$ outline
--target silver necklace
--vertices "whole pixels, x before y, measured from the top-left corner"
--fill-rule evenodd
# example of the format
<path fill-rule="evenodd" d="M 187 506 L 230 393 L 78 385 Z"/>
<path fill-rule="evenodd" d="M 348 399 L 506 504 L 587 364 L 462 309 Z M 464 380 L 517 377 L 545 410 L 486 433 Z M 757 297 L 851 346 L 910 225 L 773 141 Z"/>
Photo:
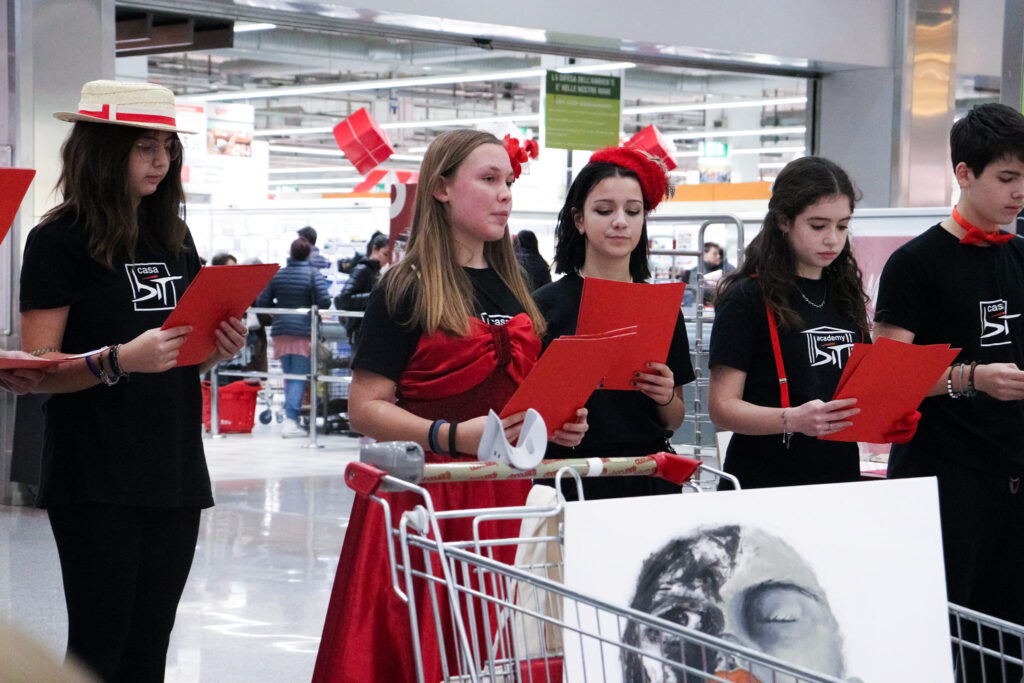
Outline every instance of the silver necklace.
<path fill-rule="evenodd" d="M 809 299 L 802 291 L 798 285 L 797 287 L 798 291 L 805 302 L 811 306 L 817 309 L 821 309 L 825 305 L 827 298 L 827 289 L 824 295 L 821 303 L 816 303 Z"/>

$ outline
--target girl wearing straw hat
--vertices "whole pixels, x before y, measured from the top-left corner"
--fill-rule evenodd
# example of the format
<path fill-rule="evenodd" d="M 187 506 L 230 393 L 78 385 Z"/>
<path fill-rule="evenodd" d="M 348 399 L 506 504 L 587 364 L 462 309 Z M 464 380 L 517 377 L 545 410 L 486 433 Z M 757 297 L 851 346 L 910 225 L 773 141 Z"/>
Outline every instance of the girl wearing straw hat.
<path fill-rule="evenodd" d="M 221 323 L 215 352 L 201 366 L 175 367 L 178 352 L 192 328 L 159 329 L 201 265 L 182 212 L 181 151 L 172 92 L 156 85 L 94 80 L 83 87 L 78 112 L 58 112 L 55 117 L 75 124 L 62 148 L 62 170 L 57 186 L 63 199 L 27 237 L 21 277 L 23 348 L 38 356 L 99 350 L 44 377 L 38 391 L 54 394 L 47 402 L 42 475 L 37 504 L 46 508 L 59 552 L 69 623 L 68 649 L 106 680 L 163 681 L 167 647 L 178 603 L 192 563 L 202 509 L 214 504 L 200 432 L 201 410 L 200 374 L 217 362 L 234 356 L 244 343 L 246 327 L 234 317 Z"/>

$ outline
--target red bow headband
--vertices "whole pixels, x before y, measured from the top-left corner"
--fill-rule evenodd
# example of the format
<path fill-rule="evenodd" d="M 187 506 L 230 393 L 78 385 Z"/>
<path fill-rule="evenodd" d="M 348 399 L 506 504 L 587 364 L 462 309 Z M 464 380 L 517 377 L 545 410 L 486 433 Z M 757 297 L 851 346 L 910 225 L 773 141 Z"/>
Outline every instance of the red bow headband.
<path fill-rule="evenodd" d="M 637 175 L 645 202 L 648 206 L 648 211 L 653 211 L 660 203 L 668 191 L 668 178 L 665 168 L 656 160 L 646 153 L 637 149 L 620 147 L 610 147 L 594 152 L 588 163 L 608 163 L 617 165 L 632 171 Z"/>
<path fill-rule="evenodd" d="M 519 179 L 522 169 L 522 164 L 527 163 L 529 159 L 536 159 L 539 155 L 539 143 L 535 140 L 527 140 L 521 146 L 518 138 L 514 138 L 509 134 L 504 135 L 504 146 L 509 156 L 515 178 Z"/>

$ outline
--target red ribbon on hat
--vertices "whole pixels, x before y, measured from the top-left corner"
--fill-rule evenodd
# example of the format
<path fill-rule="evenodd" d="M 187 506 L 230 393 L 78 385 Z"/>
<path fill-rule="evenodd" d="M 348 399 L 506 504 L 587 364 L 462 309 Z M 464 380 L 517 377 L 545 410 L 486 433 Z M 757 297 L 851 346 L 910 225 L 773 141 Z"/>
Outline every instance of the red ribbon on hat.
<path fill-rule="evenodd" d="M 82 115 L 109 120 L 122 121 L 136 123 L 153 123 L 166 125 L 177 127 L 175 117 L 142 114 L 138 114 L 116 111 L 114 118 L 111 118 L 110 105 L 106 104 L 98 111 L 79 110 L 78 113 Z"/>
<path fill-rule="evenodd" d="M 985 232 L 963 218 L 955 206 L 952 212 L 952 217 L 956 223 L 967 232 L 960 240 L 960 244 L 1002 243 L 1013 239 L 1014 235 L 1009 233 L 1004 233 L 997 230 L 993 232 Z"/>

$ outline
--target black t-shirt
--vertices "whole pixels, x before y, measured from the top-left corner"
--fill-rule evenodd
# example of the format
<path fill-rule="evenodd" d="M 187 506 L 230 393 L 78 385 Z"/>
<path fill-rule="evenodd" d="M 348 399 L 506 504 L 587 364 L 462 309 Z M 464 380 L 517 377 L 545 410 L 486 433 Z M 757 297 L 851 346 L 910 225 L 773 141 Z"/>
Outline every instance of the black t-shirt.
<path fill-rule="evenodd" d="M 791 297 L 790 304 L 803 320 L 798 329 L 778 330 L 791 406 L 796 407 L 815 399 L 830 402 L 854 343 L 869 342 L 852 319 L 838 311 L 826 297 L 826 281 L 797 278 L 798 291 Z M 739 478 L 742 487 L 749 488 L 852 481 L 859 478 L 859 457 L 856 443 L 824 441 L 798 433 L 793 435 L 788 450 L 782 442 L 781 434 L 755 436 L 736 433 L 731 439 L 724 468 Z M 750 278 L 733 283 L 717 301 L 710 345 L 709 366 L 724 365 L 747 373 L 742 400 L 760 406 L 781 407 L 779 378 L 772 349 L 765 304 L 757 283 Z M 813 302 L 825 302 L 821 309 L 806 302 L 800 292 Z"/>
<path fill-rule="evenodd" d="M 136 373 L 112 387 L 101 384 L 82 391 L 51 396 L 45 404 L 46 426 L 39 505 L 89 502 L 160 507 L 211 506 L 213 501 L 201 436 L 202 400 L 197 369 L 194 365 L 157 373 Z M 69 307 L 61 349 L 65 353 L 78 353 L 132 340 L 146 330 L 161 326 L 199 269 L 199 259 L 190 235 L 180 254 L 140 247 L 132 262 L 116 259 L 111 270 L 88 257 L 87 232 L 83 224 L 62 220 L 37 226 L 28 236 L 21 276 L 21 311 Z"/>
<path fill-rule="evenodd" d="M 573 450 L 549 442 L 546 458 L 592 457 L 622 457 L 655 453 L 666 449 L 672 432 L 661 424 L 656 403 L 639 391 L 596 390 L 587 402 L 589 428 L 580 445 Z M 533 295 L 549 327 L 544 342 L 545 347 L 558 337 L 575 334 L 584 281 L 578 274 L 570 274 L 538 290 Z M 586 496 L 591 499 L 643 495 L 650 493 L 679 492 L 679 487 L 653 478 L 641 477 L 628 477 L 623 479 L 611 478 L 588 480 L 585 485 Z M 681 312 L 677 319 L 666 364 L 673 371 L 675 387 L 691 382 L 695 377 L 689 353 L 688 339 Z"/>
<path fill-rule="evenodd" d="M 889 259 L 881 276 L 875 320 L 914 332 L 914 344 L 947 343 L 961 350 L 955 362 L 1013 363 L 1024 369 L 1024 241 L 1018 238 L 988 248 L 964 244 L 937 224 L 898 249 Z M 951 398 L 945 395 L 927 397 L 921 405 L 922 418 L 914 438 L 909 444 L 893 446 L 889 471 L 898 475 L 904 459 L 941 458 L 980 470 L 998 473 L 1020 473 L 1024 467 L 1024 401 L 1000 401 L 980 392 L 974 397 Z"/>
<path fill-rule="evenodd" d="M 388 313 L 385 297 L 386 280 L 371 293 L 361 325 L 360 342 L 352 362 L 352 368 L 370 371 L 388 378 L 397 383 L 414 352 L 422 334 L 422 330 L 399 323 L 409 318 L 408 303 L 393 316 Z M 492 268 L 478 269 L 465 267 L 465 271 L 469 277 L 473 287 L 475 312 L 485 323 L 500 325 L 507 322 L 516 315 L 523 312 L 523 307 Z"/>

